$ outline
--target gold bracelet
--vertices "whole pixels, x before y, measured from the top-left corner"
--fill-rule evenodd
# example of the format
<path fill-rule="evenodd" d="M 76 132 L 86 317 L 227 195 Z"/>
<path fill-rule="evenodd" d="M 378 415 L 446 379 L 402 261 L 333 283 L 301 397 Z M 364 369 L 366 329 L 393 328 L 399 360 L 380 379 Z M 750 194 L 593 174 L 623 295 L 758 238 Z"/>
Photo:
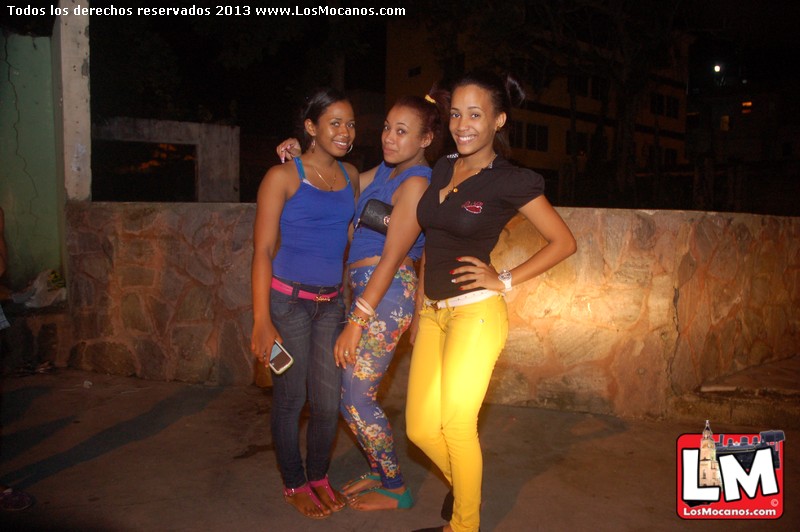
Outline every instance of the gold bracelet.
<path fill-rule="evenodd" d="M 348 316 L 348 321 L 364 329 L 369 329 L 369 323 L 366 319 L 359 316 L 351 312 Z"/>

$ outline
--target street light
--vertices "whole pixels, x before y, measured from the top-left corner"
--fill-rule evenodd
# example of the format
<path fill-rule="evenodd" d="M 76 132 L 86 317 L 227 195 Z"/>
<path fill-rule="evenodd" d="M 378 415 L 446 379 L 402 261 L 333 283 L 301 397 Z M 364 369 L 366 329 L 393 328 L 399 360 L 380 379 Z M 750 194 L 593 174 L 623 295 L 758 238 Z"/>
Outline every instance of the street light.
<path fill-rule="evenodd" d="M 724 63 L 715 63 L 713 67 L 713 73 L 714 82 L 717 86 L 721 87 L 726 85 L 725 75 L 724 70 Z"/>

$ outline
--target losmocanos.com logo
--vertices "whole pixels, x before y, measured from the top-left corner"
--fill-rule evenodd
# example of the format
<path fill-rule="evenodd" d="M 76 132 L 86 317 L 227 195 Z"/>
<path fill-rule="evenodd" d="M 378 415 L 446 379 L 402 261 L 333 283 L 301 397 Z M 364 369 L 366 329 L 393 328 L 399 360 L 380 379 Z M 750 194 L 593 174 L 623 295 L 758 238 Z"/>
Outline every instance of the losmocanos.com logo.
<path fill-rule="evenodd" d="M 677 441 L 677 514 L 683 519 L 777 519 L 783 514 L 783 459 L 785 435 L 782 430 L 763 431 L 757 434 L 721 434 L 715 437 L 707 420 L 702 434 L 682 434 Z"/>

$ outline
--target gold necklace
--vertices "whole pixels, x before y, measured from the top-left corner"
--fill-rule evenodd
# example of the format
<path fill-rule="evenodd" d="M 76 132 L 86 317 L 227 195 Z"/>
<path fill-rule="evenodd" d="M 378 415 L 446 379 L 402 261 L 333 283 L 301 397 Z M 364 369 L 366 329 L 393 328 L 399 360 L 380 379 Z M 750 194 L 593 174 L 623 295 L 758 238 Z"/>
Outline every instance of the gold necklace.
<path fill-rule="evenodd" d="M 317 169 L 314 165 L 310 165 L 314 170 L 322 181 L 329 187 L 330 191 L 334 190 L 334 186 L 336 182 L 337 176 L 336 170 L 334 167 L 333 178 L 332 183 L 329 183 L 322 175 Z"/>
<path fill-rule="evenodd" d="M 478 174 L 485 169 L 490 169 L 493 167 L 493 163 L 497 155 L 496 152 L 490 161 L 486 166 L 482 167 L 462 180 L 458 185 L 462 184 L 471 177 Z M 455 172 L 453 172 L 453 176 L 451 176 L 451 179 L 447 185 L 451 185 L 449 190 L 447 192 L 443 201 L 448 199 L 451 195 L 458 192 L 458 186 L 455 184 L 454 179 Z"/>

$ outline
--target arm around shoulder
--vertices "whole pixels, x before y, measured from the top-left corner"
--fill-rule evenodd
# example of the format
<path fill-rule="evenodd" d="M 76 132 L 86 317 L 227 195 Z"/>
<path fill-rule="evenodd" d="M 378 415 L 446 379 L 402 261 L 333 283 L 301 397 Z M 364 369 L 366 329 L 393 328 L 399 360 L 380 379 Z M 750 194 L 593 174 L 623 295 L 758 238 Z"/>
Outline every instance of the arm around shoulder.
<path fill-rule="evenodd" d="M 368 170 L 364 171 L 359 174 L 359 182 L 360 190 L 364 191 L 373 181 L 379 166 L 376 166 Z"/>

